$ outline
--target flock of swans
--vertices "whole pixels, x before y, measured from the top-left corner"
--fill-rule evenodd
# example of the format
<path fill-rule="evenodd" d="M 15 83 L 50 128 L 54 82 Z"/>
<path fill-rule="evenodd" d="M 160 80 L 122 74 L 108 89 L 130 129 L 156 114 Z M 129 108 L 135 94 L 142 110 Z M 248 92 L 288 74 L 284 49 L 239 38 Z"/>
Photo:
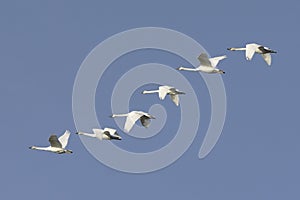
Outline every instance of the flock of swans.
<path fill-rule="evenodd" d="M 224 74 L 224 71 L 216 67 L 221 60 L 222 60 L 228 57 L 225 55 L 211 58 L 210 59 L 206 53 L 201 53 L 198 58 L 200 64 L 198 67 L 194 68 L 179 67 L 177 70 L 182 70 L 186 71 L 212 73 Z M 111 116 L 112 118 L 121 117 L 126 117 L 124 128 L 125 133 L 129 133 L 132 128 L 139 119 L 141 123 L 146 128 L 150 126 L 151 119 L 155 119 L 155 117 L 148 113 L 141 111 L 132 111 L 125 114 L 112 114 Z M 32 146 L 28 148 L 35 150 L 49 151 L 55 153 L 61 154 L 66 153 L 72 153 L 72 150 L 66 149 L 70 135 L 70 131 L 66 129 L 65 133 L 58 138 L 57 135 L 51 135 L 48 140 L 51 146 L 46 147 L 42 147 Z M 235 51 L 245 51 L 245 55 L 247 60 L 251 60 L 255 53 L 260 54 L 268 65 L 271 66 L 271 54 L 277 52 L 267 47 L 255 43 L 251 43 L 246 45 L 246 47 L 238 48 L 229 48 L 226 50 Z M 158 87 L 158 90 L 144 91 L 143 90 L 142 94 L 149 94 L 158 93 L 159 99 L 163 101 L 168 94 L 171 99 L 176 106 L 179 106 L 179 95 L 185 94 L 184 92 L 170 86 L 164 85 Z M 76 134 L 99 139 L 100 140 L 122 140 L 121 136 L 117 133 L 116 129 L 110 128 L 98 129 L 94 128 L 96 129 L 92 129 L 93 133 L 87 133 L 79 131 Z"/>

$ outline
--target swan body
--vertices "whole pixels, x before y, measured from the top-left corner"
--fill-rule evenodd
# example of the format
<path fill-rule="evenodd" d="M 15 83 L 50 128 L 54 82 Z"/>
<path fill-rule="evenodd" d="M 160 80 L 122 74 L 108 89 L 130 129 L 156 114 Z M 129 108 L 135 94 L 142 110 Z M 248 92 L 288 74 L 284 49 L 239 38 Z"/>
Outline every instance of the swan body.
<path fill-rule="evenodd" d="M 132 111 L 126 114 L 114 114 L 110 117 L 116 118 L 114 117 L 126 117 L 126 123 L 125 121 L 124 131 L 128 133 L 130 131 L 137 120 L 140 120 L 142 125 L 147 128 L 150 125 L 151 119 L 155 119 L 155 117 L 145 112 L 141 111 Z"/>
<path fill-rule="evenodd" d="M 158 90 L 154 90 L 148 91 L 146 90 L 141 93 L 145 94 L 158 93 L 160 99 L 163 100 L 165 99 L 166 95 L 170 95 L 171 100 L 175 103 L 176 106 L 179 106 L 179 94 L 185 94 L 184 92 L 180 91 L 173 87 L 164 85 L 166 86 L 159 86 Z"/>
<path fill-rule="evenodd" d="M 96 138 L 100 140 L 120 140 L 122 139 L 120 135 L 119 135 L 115 129 L 109 128 L 105 128 L 103 129 L 92 129 L 93 133 L 78 132 L 75 134 Z"/>
<path fill-rule="evenodd" d="M 64 134 L 58 138 L 57 137 L 56 135 L 51 135 L 49 138 L 50 146 L 46 147 L 40 147 L 34 146 L 28 147 L 33 150 L 38 150 L 47 151 L 60 154 L 67 153 L 72 153 L 72 150 L 65 149 L 68 143 L 68 140 L 70 135 L 70 131 L 68 130 L 66 130 Z"/>
<path fill-rule="evenodd" d="M 200 60 L 200 65 L 196 68 L 189 68 L 181 67 L 177 68 L 177 70 L 192 71 L 198 71 L 208 73 L 215 73 L 224 74 L 226 73 L 222 70 L 217 68 L 216 67 L 219 62 L 220 61 L 226 58 L 227 58 L 226 55 L 210 58 L 207 57 L 209 56 L 205 53 L 201 53 L 198 58 L 199 62 Z"/>
<path fill-rule="evenodd" d="M 261 55 L 265 61 L 270 67 L 271 63 L 271 53 L 277 53 L 277 52 L 267 47 L 263 46 L 259 44 L 253 43 L 249 43 L 251 44 L 246 44 L 246 47 L 238 48 L 228 48 L 228 50 L 233 51 L 245 51 L 245 55 L 247 60 L 251 60 L 254 54 L 256 53 L 261 54 Z"/>

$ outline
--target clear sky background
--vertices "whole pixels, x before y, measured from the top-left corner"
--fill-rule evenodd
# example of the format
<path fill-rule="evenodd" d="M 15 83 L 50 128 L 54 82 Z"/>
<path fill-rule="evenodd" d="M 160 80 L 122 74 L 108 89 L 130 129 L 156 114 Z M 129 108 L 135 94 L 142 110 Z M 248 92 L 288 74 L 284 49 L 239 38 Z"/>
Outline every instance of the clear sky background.
<path fill-rule="evenodd" d="M 300 3 L 292 0 L 282 1 L 237 1 L 233 0 L 221 1 L 186 1 L 179 3 L 172 1 L 35 1 L 17 1 L 12 0 L 0 2 L 0 80 L 1 102 L 0 106 L 1 134 L 1 166 L 0 177 L 1 199 L 101 199 L 204 199 L 208 200 L 227 199 L 251 200 L 269 199 L 276 200 L 300 198 L 300 172 L 299 96 L 300 70 L 298 62 L 300 26 Z M 133 174 L 123 173 L 109 168 L 97 161 L 84 147 L 77 135 L 71 135 L 68 147 L 75 152 L 71 155 L 61 155 L 32 151 L 27 148 L 32 145 L 48 146 L 48 138 L 51 133 L 61 134 L 67 129 L 76 132 L 72 114 L 72 90 L 77 71 L 87 54 L 102 41 L 114 34 L 130 29 L 145 26 L 155 26 L 169 28 L 182 32 L 198 41 L 212 56 L 225 54 L 229 57 L 219 64 L 226 72 L 223 78 L 227 94 L 227 117 L 221 138 L 209 156 L 202 160 L 198 160 L 198 152 L 209 121 L 209 100 L 206 88 L 201 79 L 193 87 L 203 95 L 201 106 L 201 126 L 195 140 L 189 149 L 177 162 L 162 170 L 146 174 Z M 243 46 L 248 42 L 258 42 L 278 51 L 273 57 L 272 66 L 268 68 L 260 56 L 256 55 L 251 62 L 246 61 L 242 52 L 228 52 L 225 48 Z M 135 63 L 159 62 L 176 65 L 175 60 L 171 63 L 168 55 L 161 56 L 157 51 L 148 51 L 122 58 L 116 62 L 129 61 Z M 163 139 L 154 143 L 142 141 L 148 149 L 156 149 L 155 145 L 162 146 L 168 141 Z M 128 145 L 132 139 L 119 130 L 124 139 L 120 145 L 131 150 L 136 150 Z M 200 77 L 190 73 L 182 73 L 189 79 L 194 81 Z M 151 96 L 145 106 L 154 102 L 158 103 L 157 96 Z M 172 124 L 166 123 L 165 132 L 172 129 Z M 114 122 L 108 119 L 105 125 L 114 126 Z M 159 103 L 165 104 L 167 108 L 173 104 L 169 101 Z M 115 82 L 106 82 L 109 88 L 113 86 Z M 122 71 L 115 70 L 116 76 L 120 76 Z M 131 106 L 141 98 L 137 96 Z M 143 151 L 141 144 L 138 149 Z"/>

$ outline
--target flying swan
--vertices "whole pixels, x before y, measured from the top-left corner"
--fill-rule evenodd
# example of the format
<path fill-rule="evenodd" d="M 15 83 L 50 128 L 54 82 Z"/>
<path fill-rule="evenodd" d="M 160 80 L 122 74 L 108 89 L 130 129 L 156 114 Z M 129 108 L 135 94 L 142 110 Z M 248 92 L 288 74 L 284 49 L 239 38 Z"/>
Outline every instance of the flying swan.
<path fill-rule="evenodd" d="M 128 132 L 130 131 L 137 120 L 140 120 L 143 126 L 147 128 L 150 125 L 151 119 L 155 119 L 155 117 L 149 114 L 142 111 L 132 111 L 126 114 L 114 114 L 110 117 L 116 118 L 114 117 L 126 117 L 126 120 L 124 128 L 125 132 L 129 133 Z"/>
<path fill-rule="evenodd" d="M 28 148 L 35 150 L 49 151 L 55 153 L 61 154 L 66 153 L 73 153 L 72 150 L 65 149 L 66 145 L 67 147 L 69 137 L 70 135 L 70 131 L 68 130 L 66 130 L 64 134 L 58 138 L 57 139 L 57 135 L 51 135 L 49 138 L 50 146 L 46 147 L 42 147 L 32 146 Z"/>
<path fill-rule="evenodd" d="M 181 67 L 177 68 L 177 70 L 194 71 L 199 71 L 207 73 L 215 73 L 224 74 L 226 73 L 222 70 L 217 68 L 216 67 L 220 60 L 222 60 L 226 58 L 226 55 L 210 58 L 207 57 L 209 56 L 205 53 L 201 53 L 198 59 L 200 61 L 200 65 L 196 68 L 189 68 Z"/>
<path fill-rule="evenodd" d="M 184 92 L 180 91 L 173 87 L 164 85 L 166 86 L 159 86 L 158 90 L 152 90 L 148 91 L 146 90 L 141 93 L 144 94 L 158 93 L 160 99 L 163 100 L 165 99 L 166 95 L 170 95 L 171 100 L 175 103 L 176 106 L 179 106 L 179 94 L 185 94 Z"/>
<path fill-rule="evenodd" d="M 251 44 L 246 44 L 246 47 L 240 48 L 227 48 L 227 50 L 234 51 L 245 51 L 245 55 L 247 60 L 251 60 L 254 54 L 256 53 L 261 54 L 261 55 L 265 61 L 270 67 L 271 63 L 271 53 L 278 53 L 275 51 L 270 49 L 270 48 L 254 43 L 249 43 Z"/>
<path fill-rule="evenodd" d="M 90 137 L 97 138 L 100 140 L 119 140 L 123 139 L 119 135 L 115 129 L 109 128 L 106 128 L 102 129 L 92 129 L 93 133 L 88 133 L 82 132 L 80 131 L 75 134 L 82 135 Z"/>

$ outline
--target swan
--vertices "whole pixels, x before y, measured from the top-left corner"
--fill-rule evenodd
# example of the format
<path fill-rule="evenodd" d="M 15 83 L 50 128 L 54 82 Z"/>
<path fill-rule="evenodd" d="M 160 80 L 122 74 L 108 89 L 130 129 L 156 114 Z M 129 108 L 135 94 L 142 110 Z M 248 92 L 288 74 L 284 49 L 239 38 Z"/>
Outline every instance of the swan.
<path fill-rule="evenodd" d="M 75 134 L 82 135 L 84 135 L 89 137 L 98 138 L 100 140 L 120 140 L 122 139 L 121 136 L 119 136 L 116 130 L 111 128 L 106 128 L 102 129 L 92 129 L 93 133 L 88 133 L 82 132 L 80 131 Z"/>
<path fill-rule="evenodd" d="M 227 58 L 227 56 L 226 55 L 210 58 L 207 57 L 209 56 L 205 53 L 201 53 L 198 58 L 199 62 L 200 60 L 200 65 L 196 68 L 189 68 L 181 67 L 177 68 L 177 70 L 194 71 L 199 71 L 207 73 L 215 73 L 224 74 L 226 73 L 222 70 L 217 68 L 216 67 L 220 60 Z"/>
<path fill-rule="evenodd" d="M 261 55 L 265 61 L 270 67 L 271 63 L 271 53 L 277 53 L 277 52 L 267 47 L 263 46 L 259 44 L 253 43 L 249 43 L 251 44 L 246 44 L 246 47 L 238 48 L 227 48 L 227 50 L 234 51 L 245 51 L 245 55 L 247 60 L 251 60 L 254 54 L 256 53 L 261 54 Z"/>
<path fill-rule="evenodd" d="M 128 132 L 130 131 L 137 120 L 140 120 L 143 126 L 147 128 L 150 124 L 150 119 L 155 119 L 155 117 L 145 112 L 141 111 L 132 111 L 126 114 L 114 114 L 111 116 L 112 118 L 119 117 L 126 117 L 126 120 L 124 128 L 125 132 L 129 133 Z"/>
<path fill-rule="evenodd" d="M 57 135 L 51 135 L 49 138 L 50 146 L 46 147 L 41 147 L 33 146 L 29 147 L 30 149 L 35 150 L 49 151 L 55 153 L 61 154 L 66 153 L 73 153 L 72 150 L 65 149 L 66 145 L 67 147 L 69 137 L 70 135 L 70 131 L 68 130 L 66 130 L 64 134 L 58 138 L 57 139 Z"/>
<path fill-rule="evenodd" d="M 166 95 L 170 95 L 171 100 L 175 103 L 176 106 L 179 106 L 179 94 L 185 94 L 184 92 L 180 91 L 175 88 L 170 86 L 165 85 L 163 86 L 159 86 L 158 90 L 154 90 L 148 91 L 146 90 L 142 92 L 142 94 L 146 94 L 157 93 L 159 94 L 159 98 L 162 100 L 164 100 Z"/>

